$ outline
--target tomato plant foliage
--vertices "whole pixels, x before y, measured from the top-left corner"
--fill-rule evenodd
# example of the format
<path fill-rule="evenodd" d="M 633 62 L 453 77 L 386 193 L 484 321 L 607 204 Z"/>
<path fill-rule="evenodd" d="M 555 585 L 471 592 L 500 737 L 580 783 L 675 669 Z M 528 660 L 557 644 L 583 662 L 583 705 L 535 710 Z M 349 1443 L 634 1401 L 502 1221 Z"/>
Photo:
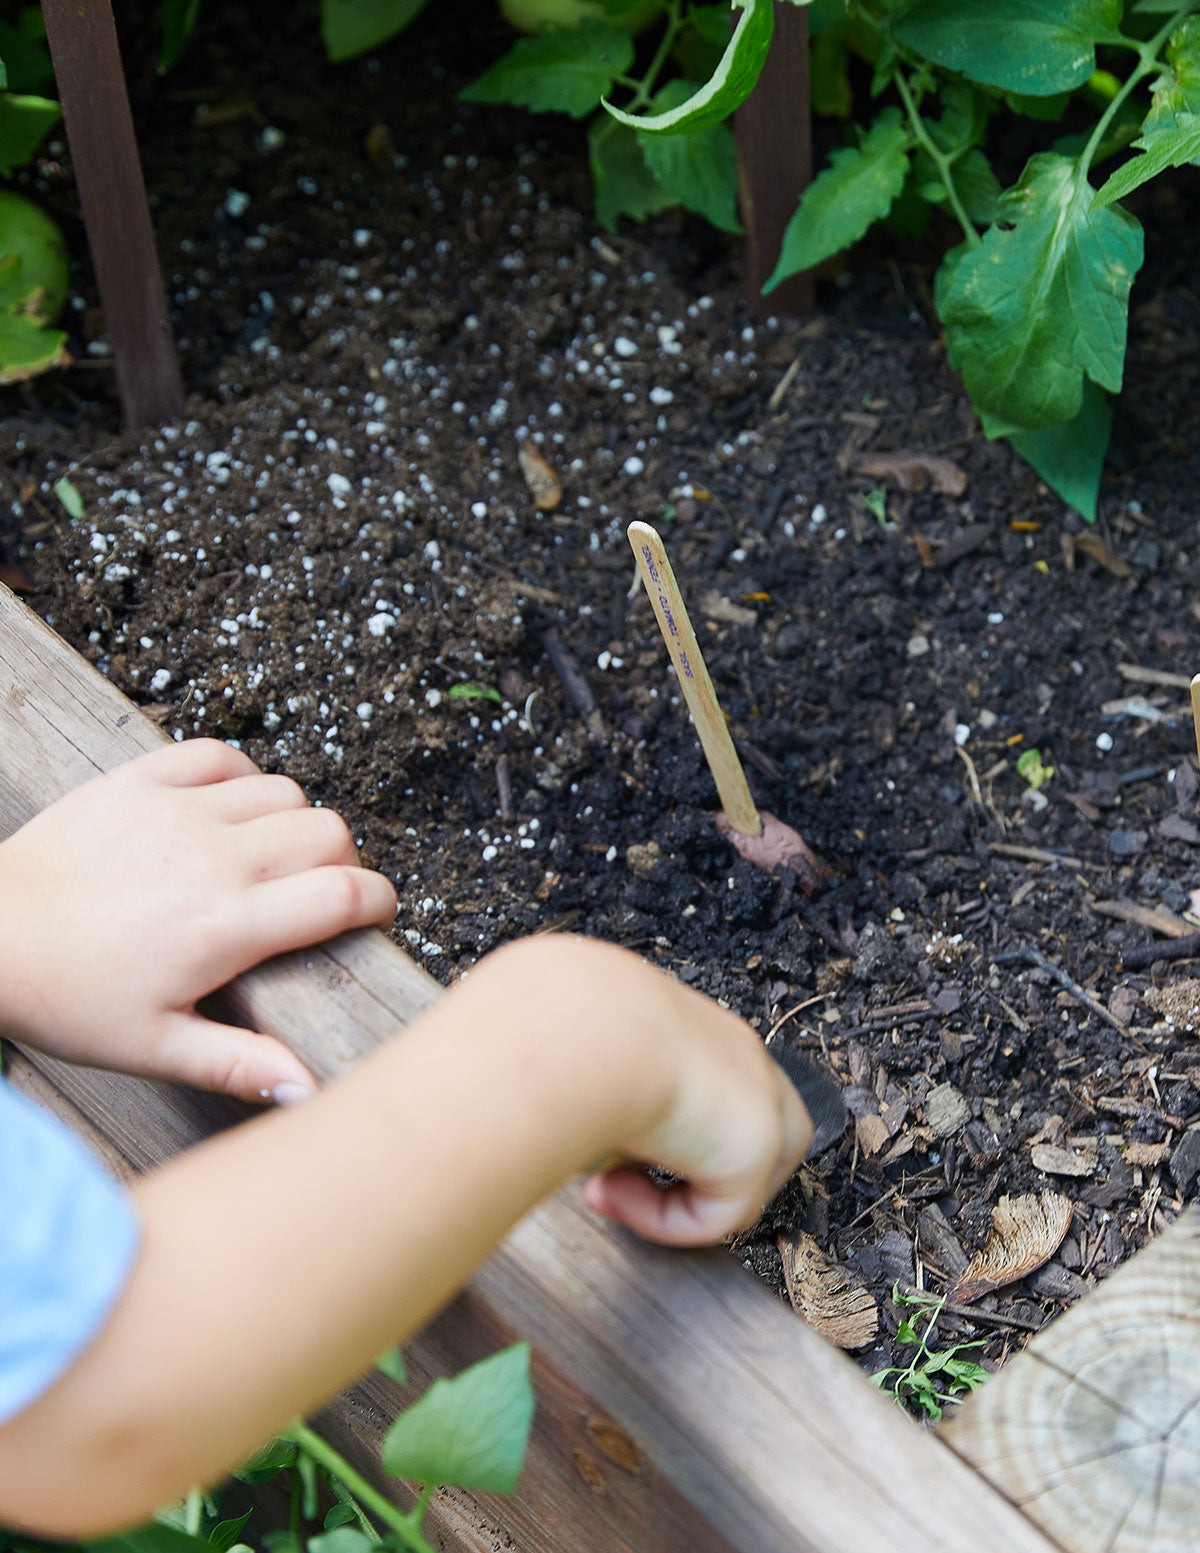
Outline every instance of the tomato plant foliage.
<path fill-rule="evenodd" d="M 945 253 L 934 290 L 950 356 L 990 437 L 1005 436 L 1066 500 L 1092 519 L 1111 421 L 1107 398 L 1121 389 L 1130 290 L 1142 261 L 1141 225 L 1119 202 L 1163 170 L 1200 161 L 1200 16 L 1200 0 L 1008 0 L 810 0 L 813 109 L 847 118 L 854 107 L 850 61 L 870 66 L 872 103 L 801 199 L 764 292 L 853 245 L 878 221 L 912 231 L 936 208 L 959 224 L 962 238 Z M 777 10 L 807 0 L 733 0 L 730 5 L 661 0 L 656 28 L 635 44 L 612 27 L 548 25 L 540 37 L 518 41 L 464 96 L 592 117 L 588 144 L 601 224 L 608 227 L 680 204 L 736 232 L 736 159 L 728 120 L 753 87 L 769 52 Z M 991 160 L 1015 114 L 1032 121 L 1041 143 L 1005 189 Z M 1065 135 L 1058 124 L 1070 107 L 1074 134 Z M 625 0 L 601 0 L 613 12 Z"/>

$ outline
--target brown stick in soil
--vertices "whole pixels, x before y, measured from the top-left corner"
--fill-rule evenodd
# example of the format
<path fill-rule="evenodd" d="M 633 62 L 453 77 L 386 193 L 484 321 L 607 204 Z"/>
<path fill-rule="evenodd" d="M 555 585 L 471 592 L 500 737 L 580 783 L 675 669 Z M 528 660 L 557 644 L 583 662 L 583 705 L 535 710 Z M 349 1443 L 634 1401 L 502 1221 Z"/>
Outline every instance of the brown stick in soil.
<path fill-rule="evenodd" d="M 1124 1036 L 1129 1035 L 1128 1026 L 1117 1018 L 1098 1000 L 1064 970 L 1032 945 L 1020 949 L 997 954 L 992 957 L 996 964 L 1019 962 L 1023 961 L 1045 971 L 1068 993 L 1104 1022 Z"/>
<path fill-rule="evenodd" d="M 127 96 L 112 11 L 108 0 L 83 6 L 71 0 L 44 0 L 43 13 L 96 277 L 115 362 L 117 389 L 126 429 L 181 417 L 185 402 Z"/>
<path fill-rule="evenodd" d="M 547 657 L 567 692 L 568 696 L 593 737 L 602 740 L 607 739 L 607 727 L 589 683 L 575 658 L 563 644 L 556 631 L 552 628 L 542 633 L 542 641 Z"/>
<path fill-rule="evenodd" d="M 1121 965 L 1124 970 L 1144 969 L 1160 961 L 1190 958 L 1200 953 L 1200 932 L 1194 932 L 1175 939 L 1134 948 L 1122 954 Z"/>

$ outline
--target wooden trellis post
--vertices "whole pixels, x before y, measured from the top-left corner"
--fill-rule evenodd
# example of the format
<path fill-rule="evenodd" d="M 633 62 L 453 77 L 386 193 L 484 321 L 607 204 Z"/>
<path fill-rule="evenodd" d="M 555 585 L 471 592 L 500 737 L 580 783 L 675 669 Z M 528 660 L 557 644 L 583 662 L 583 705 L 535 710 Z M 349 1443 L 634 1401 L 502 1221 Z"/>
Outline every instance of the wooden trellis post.
<path fill-rule="evenodd" d="M 761 317 L 782 313 L 804 315 L 813 307 L 813 281 L 806 272 L 791 277 L 765 298 L 760 289 L 777 264 L 784 231 L 812 177 L 808 18 L 805 6 L 777 2 L 771 50 L 755 88 L 735 115 L 740 207 L 746 234 L 743 264 L 744 289 L 754 312 Z"/>
<path fill-rule="evenodd" d="M 126 90 L 110 0 L 43 0 L 43 15 L 107 331 L 115 358 L 116 384 L 126 429 L 177 418 L 184 412 L 184 390 L 168 318 L 165 296 Z"/>

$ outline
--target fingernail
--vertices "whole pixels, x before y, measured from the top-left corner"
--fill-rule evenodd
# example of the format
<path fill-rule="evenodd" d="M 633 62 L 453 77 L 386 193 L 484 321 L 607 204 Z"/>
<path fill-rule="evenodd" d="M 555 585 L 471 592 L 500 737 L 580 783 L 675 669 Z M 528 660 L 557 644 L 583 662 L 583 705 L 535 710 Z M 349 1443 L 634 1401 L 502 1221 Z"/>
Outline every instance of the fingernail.
<path fill-rule="evenodd" d="M 309 1099 L 314 1095 L 315 1091 L 311 1086 L 293 1082 L 284 1082 L 275 1086 L 272 1092 L 272 1098 L 275 1103 L 282 1106 L 296 1104 Z"/>

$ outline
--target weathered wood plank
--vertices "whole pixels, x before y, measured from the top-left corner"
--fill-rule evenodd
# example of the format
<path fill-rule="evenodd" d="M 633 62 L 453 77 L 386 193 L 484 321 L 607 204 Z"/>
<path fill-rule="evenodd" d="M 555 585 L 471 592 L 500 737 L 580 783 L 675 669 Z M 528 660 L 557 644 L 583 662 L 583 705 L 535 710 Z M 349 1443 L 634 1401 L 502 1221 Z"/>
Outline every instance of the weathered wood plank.
<path fill-rule="evenodd" d="M 972 1546 L 979 1553 L 1053 1553 L 1046 1539 L 958 1460 L 878 1394 L 844 1356 L 829 1348 L 722 1253 L 692 1256 L 655 1249 L 594 1221 L 568 1192 L 530 1215 L 467 1291 L 409 1350 L 415 1376 L 446 1373 L 513 1334 L 531 1337 L 538 1349 L 542 1399 L 521 1494 L 513 1502 L 440 1495 L 434 1508 L 436 1540 L 459 1553 L 483 1553 L 506 1536 L 525 1553 L 710 1553 L 898 1553 L 918 1544 L 928 1553 L 959 1553 L 959 1524 L 928 1514 L 935 1497 L 972 1504 Z M 0 586 L 0 837 L 78 781 L 162 741 L 131 704 Z M 239 1005 L 326 1075 L 397 1031 L 438 989 L 378 933 L 365 932 L 241 977 L 234 994 Z M 143 1169 L 235 1115 L 225 1101 L 123 1077 L 58 1066 L 37 1058 L 38 1071 L 120 1152 Z M 322 1419 L 364 1471 L 392 1401 L 385 1382 L 374 1376 Z M 619 1465 L 599 1442 L 616 1449 L 632 1440 L 634 1467 Z"/>
<path fill-rule="evenodd" d="M 1183 1553 L 1200 1545 L 1200 1212 L 1195 1207 L 1037 1338 L 959 1410 L 940 1433 L 950 1445 L 1070 1553 Z"/>

